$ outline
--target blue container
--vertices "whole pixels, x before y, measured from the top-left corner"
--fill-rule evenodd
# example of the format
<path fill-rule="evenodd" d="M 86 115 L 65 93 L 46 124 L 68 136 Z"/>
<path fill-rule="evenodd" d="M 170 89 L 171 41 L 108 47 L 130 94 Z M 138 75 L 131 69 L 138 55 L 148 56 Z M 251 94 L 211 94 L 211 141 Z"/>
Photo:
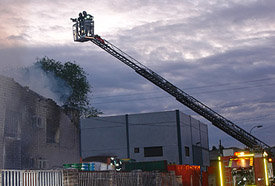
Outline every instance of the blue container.
<path fill-rule="evenodd" d="M 90 171 L 95 171 L 95 163 L 90 163 Z"/>

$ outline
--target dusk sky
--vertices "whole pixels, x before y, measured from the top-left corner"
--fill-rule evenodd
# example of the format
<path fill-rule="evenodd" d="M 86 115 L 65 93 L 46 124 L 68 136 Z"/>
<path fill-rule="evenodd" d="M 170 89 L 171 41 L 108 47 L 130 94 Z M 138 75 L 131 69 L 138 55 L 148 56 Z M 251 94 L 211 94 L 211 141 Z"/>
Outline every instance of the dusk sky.
<path fill-rule="evenodd" d="M 236 124 L 249 132 L 253 126 L 262 125 L 264 126 L 253 130 L 252 134 L 271 146 L 275 146 L 275 93 L 275 0 L 269 0 L 176 0 L 172 1 L 162 0 L 137 1 L 123 0 L 115 0 L 111 1 L 103 0 L 86 1 L 80 0 L 0 0 L 0 60 L 1 68 L 0 73 L 5 75 L 14 69 L 32 65 L 36 59 L 46 56 L 63 62 L 74 61 L 82 67 L 89 75 L 89 81 L 92 86 L 92 92 L 90 96 L 93 106 L 104 112 L 103 116 L 172 110 L 178 109 L 183 112 L 199 119 L 208 124 L 210 143 L 210 147 L 218 144 L 220 138 L 224 146 L 244 146 L 221 131 L 180 103 L 163 91 L 137 74 L 131 69 L 90 42 L 82 43 L 73 42 L 71 18 L 77 17 L 79 12 L 85 10 L 94 16 L 95 26 L 95 33 L 112 43 L 177 86 Z"/>

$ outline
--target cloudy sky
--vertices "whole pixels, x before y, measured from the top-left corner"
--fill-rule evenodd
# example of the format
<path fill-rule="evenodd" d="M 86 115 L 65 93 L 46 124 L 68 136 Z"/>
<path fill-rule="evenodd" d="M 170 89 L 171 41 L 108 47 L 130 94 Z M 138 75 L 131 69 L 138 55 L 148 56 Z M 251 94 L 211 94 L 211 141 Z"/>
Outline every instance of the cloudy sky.
<path fill-rule="evenodd" d="M 112 115 L 173 110 L 178 109 L 199 119 L 209 124 L 210 146 L 218 144 L 220 138 L 224 146 L 243 146 L 238 142 L 217 129 L 184 106 L 180 104 L 173 98 L 137 74 L 132 70 L 96 46 L 91 43 L 79 43 L 73 42 L 71 28 L 72 24 L 69 18 L 77 17 L 79 12 L 85 10 L 94 16 L 95 24 L 95 33 L 109 41 L 188 93 L 249 132 L 253 126 L 262 125 L 264 127 L 252 130 L 252 134 L 271 146 L 275 146 L 275 113 L 275 21 L 275 0 L 269 0 L 176 0 L 172 1 L 162 0 L 137 1 L 123 0 L 95 0 L 91 1 L 75 0 L 0 0 L 0 18 L 2 22 L 0 26 L 0 57 L 1 71 L 2 75 L 13 69 L 32 65 L 36 59 L 44 56 L 65 62 L 74 61 L 85 69 L 88 74 L 89 80 L 93 88 L 90 96 L 95 107 L 103 111 L 105 115 Z"/>

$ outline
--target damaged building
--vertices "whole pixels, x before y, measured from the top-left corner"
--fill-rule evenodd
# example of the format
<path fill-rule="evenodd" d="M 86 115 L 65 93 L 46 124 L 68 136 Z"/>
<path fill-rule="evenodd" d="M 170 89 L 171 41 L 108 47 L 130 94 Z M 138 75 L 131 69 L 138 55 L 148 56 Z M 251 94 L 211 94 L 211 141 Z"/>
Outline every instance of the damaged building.
<path fill-rule="evenodd" d="M 12 79 L 0 75 L 0 157 L 0 169 L 50 169 L 61 168 L 64 163 L 71 163 L 78 162 L 80 157 L 79 144 L 79 129 L 77 119 L 68 116 L 61 107 L 56 104 L 53 100 L 45 98 L 33 91 L 20 85 Z"/>

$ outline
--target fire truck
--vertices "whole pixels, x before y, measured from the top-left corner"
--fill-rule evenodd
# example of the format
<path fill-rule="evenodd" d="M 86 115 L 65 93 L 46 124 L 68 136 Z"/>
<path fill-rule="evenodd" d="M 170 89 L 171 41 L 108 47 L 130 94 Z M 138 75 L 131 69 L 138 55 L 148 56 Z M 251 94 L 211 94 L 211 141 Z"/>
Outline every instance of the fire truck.
<path fill-rule="evenodd" d="M 272 184 L 273 180 L 273 173 L 272 162 L 271 158 L 268 158 L 268 154 L 266 152 L 260 153 L 252 153 L 249 151 L 240 151 L 235 153 L 231 156 L 222 156 L 218 157 L 218 166 L 217 170 L 219 179 L 217 184 L 221 186 L 253 185 L 262 186 L 267 186 Z"/>
<path fill-rule="evenodd" d="M 138 74 L 142 76 L 166 92 L 172 96 L 178 101 L 203 117 L 209 121 L 218 128 L 250 148 L 250 152 L 242 152 L 234 154 L 234 156 L 223 157 L 219 157 L 220 186 L 229 185 L 270 185 L 270 181 L 269 178 L 274 177 L 269 168 L 269 165 L 267 161 L 268 156 L 267 151 L 270 155 L 270 146 L 243 129 L 231 121 L 227 119 L 181 89 L 177 87 L 167 80 L 141 63 L 98 35 L 94 35 L 94 21 L 92 16 L 88 19 L 84 18 L 80 19 L 81 18 L 70 19 L 74 22 L 73 27 L 73 37 L 75 42 L 85 42 L 90 41 L 107 52 L 132 69 Z"/>

